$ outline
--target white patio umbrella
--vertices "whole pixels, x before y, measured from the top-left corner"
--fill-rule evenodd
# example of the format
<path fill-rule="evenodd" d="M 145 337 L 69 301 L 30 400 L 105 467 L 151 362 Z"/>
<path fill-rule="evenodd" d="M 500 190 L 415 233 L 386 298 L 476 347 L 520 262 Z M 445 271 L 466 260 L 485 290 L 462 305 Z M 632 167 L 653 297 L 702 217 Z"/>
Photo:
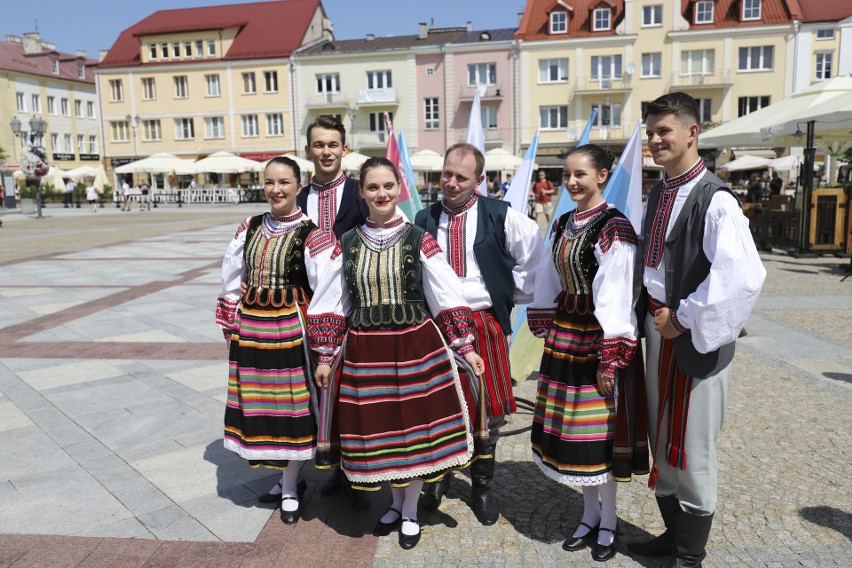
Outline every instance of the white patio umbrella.
<path fill-rule="evenodd" d="M 151 155 L 146 158 L 120 166 L 115 169 L 116 174 L 143 173 L 174 173 L 180 175 L 193 174 L 195 170 L 193 162 L 178 157 L 170 153 L 162 152 Z"/>
<path fill-rule="evenodd" d="M 102 165 L 95 169 L 95 174 L 93 184 L 94 190 L 99 194 L 103 194 L 104 186 L 109 183 L 106 173 Z"/>
<path fill-rule="evenodd" d="M 70 170 L 66 171 L 66 177 L 73 179 L 77 179 L 87 177 L 94 177 L 98 169 L 90 166 L 81 166 Z"/>
<path fill-rule="evenodd" d="M 264 163 L 241 157 L 229 152 L 219 151 L 193 163 L 194 173 L 222 173 L 235 174 L 249 172 L 258 172 L 262 171 L 264 167 Z"/>
<path fill-rule="evenodd" d="M 281 157 L 286 157 L 296 162 L 299 166 L 301 172 L 303 173 L 307 172 L 314 173 L 315 170 L 313 162 L 306 159 L 302 158 L 297 155 L 293 154 L 282 154 Z M 263 163 L 264 170 L 269 161 Z"/>
<path fill-rule="evenodd" d="M 522 162 L 522 158 L 516 156 L 501 148 L 495 148 L 485 152 L 485 170 L 489 172 L 493 172 L 510 170 L 514 171 L 519 167 Z M 533 168 L 538 167 L 534 165 Z"/>
<path fill-rule="evenodd" d="M 770 161 L 770 159 L 749 155 L 744 155 L 738 158 L 718 167 L 719 170 L 734 171 L 752 170 L 756 169 L 767 168 Z"/>
<path fill-rule="evenodd" d="M 45 183 L 51 185 L 55 189 L 59 190 L 65 188 L 65 182 L 63 178 L 71 177 L 67 173 L 56 166 L 50 166 L 44 179 Z"/>
<path fill-rule="evenodd" d="M 351 151 L 341 159 L 341 166 L 344 171 L 357 171 L 361 166 L 370 156 Z"/>
<path fill-rule="evenodd" d="M 443 168 L 444 158 L 438 153 L 428 149 L 424 149 L 414 153 L 410 157 L 410 161 L 413 171 L 432 172 L 437 172 L 442 171 Z"/>
<path fill-rule="evenodd" d="M 798 169 L 802 161 L 802 156 L 798 155 L 788 155 L 771 160 L 767 166 L 773 169 L 781 171 L 796 170 Z"/>

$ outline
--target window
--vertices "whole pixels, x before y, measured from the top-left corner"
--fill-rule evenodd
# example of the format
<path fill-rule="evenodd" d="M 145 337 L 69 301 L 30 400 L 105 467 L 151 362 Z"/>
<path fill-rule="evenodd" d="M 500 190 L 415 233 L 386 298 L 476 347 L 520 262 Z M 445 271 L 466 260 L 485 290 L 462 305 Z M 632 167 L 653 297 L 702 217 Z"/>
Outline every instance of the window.
<path fill-rule="evenodd" d="M 64 144 L 63 151 L 67 153 L 73 153 L 72 137 L 71 134 L 64 134 L 63 138 L 64 140 Z M 128 141 L 126 129 L 125 127 L 124 140 L 122 141 Z M 126 128 L 126 122 L 125 125 Z"/>
<path fill-rule="evenodd" d="M 816 32 L 816 40 L 825 40 L 834 39 L 835 35 L 835 29 L 817 29 Z"/>
<path fill-rule="evenodd" d="M 174 42 L 172 48 L 173 46 L 173 53 L 175 58 L 179 58 L 180 56 L 180 52 L 181 46 L 180 42 Z"/>
<path fill-rule="evenodd" d="M 192 57 L 192 42 L 185 42 L 184 45 L 184 49 L 185 57 Z"/>
<path fill-rule="evenodd" d="M 704 0 L 696 2 L 695 7 L 694 24 L 712 23 L 713 21 L 714 2 L 710 0 Z"/>
<path fill-rule="evenodd" d="M 85 66 L 82 64 L 78 64 L 77 67 L 77 72 L 78 78 L 85 78 Z"/>
<path fill-rule="evenodd" d="M 55 98 L 54 96 L 48 96 L 47 99 L 47 104 L 48 114 L 53 115 L 57 114 L 56 113 Z"/>
<path fill-rule="evenodd" d="M 592 56 L 591 61 L 591 75 L 593 80 L 602 79 L 620 78 L 622 73 L 622 55 L 615 55 L 613 56 Z"/>
<path fill-rule="evenodd" d="M 265 92 L 270 93 L 274 93 L 278 92 L 278 82 L 277 71 L 265 71 L 264 74 L 265 88 Z"/>
<path fill-rule="evenodd" d="M 743 47 L 739 48 L 739 71 L 747 71 L 771 70 L 773 62 L 773 46 L 763 46 L 759 47 Z"/>
<path fill-rule="evenodd" d="M 59 137 L 58 133 L 51 133 L 50 137 L 51 141 L 51 148 L 53 153 L 59 153 L 61 149 L 60 150 L 59 143 Z"/>
<path fill-rule="evenodd" d="M 143 100 L 152 100 L 156 99 L 156 86 L 154 78 L 142 78 L 143 94 Z"/>
<path fill-rule="evenodd" d="M 194 139 L 194 118 L 180 118 L 175 120 L 175 138 L 178 140 L 189 140 Z"/>
<path fill-rule="evenodd" d="M 656 77 L 661 77 L 661 53 L 644 53 L 642 56 L 642 66 L 641 77 L 645 78 Z"/>
<path fill-rule="evenodd" d="M 51 65 L 51 72 L 54 74 L 59 74 L 59 64 L 58 60 L 53 59 L 50 61 Z"/>
<path fill-rule="evenodd" d="M 88 138 L 88 153 L 93 154 L 98 154 L 98 149 L 97 136 L 91 134 Z"/>
<path fill-rule="evenodd" d="M 243 89 L 243 94 L 256 94 L 256 89 L 255 72 L 248 72 L 246 73 L 242 73 Z"/>
<path fill-rule="evenodd" d="M 816 80 L 828 79 L 832 77 L 832 62 L 833 56 L 832 52 L 824 52 L 820 53 L 816 53 Z"/>
<path fill-rule="evenodd" d="M 219 74 L 209 74 L 205 75 L 206 91 L 206 95 L 209 97 L 217 97 L 221 95 L 220 87 Z"/>
<path fill-rule="evenodd" d="M 692 50 L 681 52 L 681 75 L 712 75 L 714 68 L 714 50 Z"/>
<path fill-rule="evenodd" d="M 491 106 L 481 106 L 480 108 L 482 125 L 484 129 L 497 129 L 497 107 Z"/>
<path fill-rule="evenodd" d="M 742 5 L 743 9 L 742 16 L 742 20 L 759 20 L 761 17 L 761 0 L 742 0 Z"/>
<path fill-rule="evenodd" d="M 60 98 L 60 111 L 61 115 L 66 116 L 70 116 L 69 98 Z"/>
<path fill-rule="evenodd" d="M 769 104 L 770 96 L 756 96 L 754 97 L 738 97 L 738 116 L 740 117 L 770 105 Z"/>
<path fill-rule="evenodd" d="M 129 141 L 128 130 L 128 121 L 116 121 L 111 123 L 112 141 L 115 142 L 125 142 Z M 66 135 L 66 151 L 70 146 L 70 135 Z"/>
<path fill-rule="evenodd" d="M 156 44 L 153 44 L 153 43 L 148 45 L 149 53 L 149 59 L 153 60 L 157 59 L 157 48 Z"/>
<path fill-rule="evenodd" d="M 540 109 L 540 129 L 554 129 L 567 128 L 568 122 L 568 106 L 542 106 Z"/>
<path fill-rule="evenodd" d="M 370 112 L 369 115 L 369 132 L 381 133 L 385 133 L 384 112 Z M 393 119 L 393 112 L 388 112 L 391 122 Z"/>
<path fill-rule="evenodd" d="M 594 126 L 602 127 L 621 126 L 621 103 L 616 103 L 606 104 L 601 105 L 597 104 L 592 104 L 593 109 L 597 108 L 599 111 L 597 118 L 597 122 Z"/>
<path fill-rule="evenodd" d="M 199 57 L 203 57 L 204 53 L 203 52 L 203 41 L 198 39 L 195 43 L 196 51 L 196 56 Z"/>
<path fill-rule="evenodd" d="M 42 111 L 40 97 L 38 94 L 31 95 L 32 105 L 32 112 L 40 114 Z"/>
<path fill-rule="evenodd" d="M 88 101 L 87 104 L 87 117 L 90 118 L 95 118 L 94 107 L 94 102 L 92 101 Z"/>
<path fill-rule="evenodd" d="M 83 112 L 82 101 L 80 100 L 75 100 L 74 103 L 75 112 L 75 116 L 79 118 L 83 118 L 84 117 Z"/>
<path fill-rule="evenodd" d="M 561 11 L 550 13 L 550 34 L 558 34 L 567 33 L 567 24 L 568 16 L 567 12 Z"/>
<path fill-rule="evenodd" d="M 485 85 L 494 85 L 496 82 L 496 63 L 481 63 L 479 64 L 472 64 L 468 65 L 468 86 Z"/>
<path fill-rule="evenodd" d="M 539 83 L 568 82 L 568 58 L 561 58 L 559 59 L 539 59 Z"/>
<path fill-rule="evenodd" d="M 224 138 L 224 117 L 208 117 L 203 120 L 205 120 L 205 137 L 209 139 L 214 138 Z"/>
<path fill-rule="evenodd" d="M 144 141 L 157 141 L 161 140 L 161 127 L 160 120 L 143 120 L 143 125 Z"/>
<path fill-rule="evenodd" d="M 110 89 L 111 95 L 111 100 L 114 102 L 119 102 L 123 101 L 123 84 L 121 79 L 117 79 L 113 80 L 109 80 Z"/>
<path fill-rule="evenodd" d="M 384 71 L 371 71 L 367 72 L 367 85 L 368 89 L 388 88 L 392 88 L 392 74 L 390 70 Z"/>
<path fill-rule="evenodd" d="M 593 31 L 598 31 L 609 30 L 610 28 L 611 8 L 598 8 L 593 11 Z"/>
<path fill-rule="evenodd" d="M 712 122 L 712 118 L 711 105 L 712 99 L 708 98 L 702 99 L 695 99 L 698 105 L 700 123 Z"/>
<path fill-rule="evenodd" d="M 662 5 L 643 6 L 643 27 L 662 26 Z"/>
<path fill-rule="evenodd" d="M 258 122 L 257 115 L 252 114 L 250 115 L 242 115 L 242 137 L 258 137 Z"/>
<path fill-rule="evenodd" d="M 332 93 L 339 93 L 340 89 L 339 74 L 336 73 L 332 74 L 321 74 L 316 76 L 317 80 L 317 94 Z"/>
<path fill-rule="evenodd" d="M 188 98 L 188 80 L 187 76 L 174 76 L 175 92 L 175 98 Z"/>
<path fill-rule="evenodd" d="M 425 98 L 424 103 L 424 111 L 425 109 L 424 118 L 424 129 L 429 130 L 435 130 L 439 129 L 439 99 L 435 97 L 433 98 Z"/>
<path fill-rule="evenodd" d="M 16 92 L 17 108 L 18 112 L 26 112 L 26 107 L 25 102 L 24 93 L 20 92 Z"/>
<path fill-rule="evenodd" d="M 267 114 L 267 136 L 283 136 L 284 133 L 283 128 L 283 121 L 282 116 L 279 112 L 275 114 Z"/>
<path fill-rule="evenodd" d="M 161 56 L 164 60 L 168 58 L 168 44 L 166 43 L 161 43 Z"/>
<path fill-rule="evenodd" d="M 86 153 L 85 150 L 85 146 L 84 135 L 77 135 L 77 153 L 82 154 Z"/>
<path fill-rule="evenodd" d="M 215 40 L 208 40 L 208 53 L 211 57 L 216 55 L 216 44 Z"/>

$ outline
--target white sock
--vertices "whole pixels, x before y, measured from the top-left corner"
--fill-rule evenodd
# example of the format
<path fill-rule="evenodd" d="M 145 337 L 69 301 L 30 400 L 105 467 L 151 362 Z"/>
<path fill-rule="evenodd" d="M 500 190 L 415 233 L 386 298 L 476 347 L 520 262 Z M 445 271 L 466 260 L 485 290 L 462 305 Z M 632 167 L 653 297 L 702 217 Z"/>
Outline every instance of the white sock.
<path fill-rule="evenodd" d="M 289 512 L 297 510 L 299 506 L 297 487 L 299 474 L 303 465 L 303 461 L 290 460 L 289 464 L 282 474 L 281 482 L 282 488 L 282 500 L 281 504 L 282 510 Z M 290 497 L 293 499 L 284 499 L 284 497 Z"/>
<path fill-rule="evenodd" d="M 579 525 L 577 529 L 572 536 L 574 538 L 579 538 L 587 536 L 591 530 L 588 527 L 596 527 L 600 521 L 601 517 L 598 486 L 585 486 L 582 488 L 584 503 L 584 513 L 581 522 L 589 526 Z"/>
<path fill-rule="evenodd" d="M 402 509 L 402 517 L 417 520 L 417 507 L 420 493 L 424 483 L 423 480 L 412 480 L 409 485 L 404 490 L 405 497 Z M 420 526 L 416 523 L 404 521 L 401 528 L 401 533 L 411 536 L 420 533 Z"/>
<path fill-rule="evenodd" d="M 396 511 L 402 511 L 402 508 L 405 497 L 405 489 L 401 488 L 391 487 L 392 497 L 392 501 L 391 508 L 396 510 L 389 509 L 381 519 L 380 519 L 382 523 L 390 523 L 396 521 L 401 515 Z"/>
<path fill-rule="evenodd" d="M 617 487 L 618 483 L 612 479 L 599 488 L 601 503 L 601 529 L 606 528 L 615 531 L 617 527 L 617 514 L 616 503 Z M 605 546 L 611 545 L 615 537 L 615 533 L 610 531 L 600 530 L 598 534 L 598 543 Z"/>

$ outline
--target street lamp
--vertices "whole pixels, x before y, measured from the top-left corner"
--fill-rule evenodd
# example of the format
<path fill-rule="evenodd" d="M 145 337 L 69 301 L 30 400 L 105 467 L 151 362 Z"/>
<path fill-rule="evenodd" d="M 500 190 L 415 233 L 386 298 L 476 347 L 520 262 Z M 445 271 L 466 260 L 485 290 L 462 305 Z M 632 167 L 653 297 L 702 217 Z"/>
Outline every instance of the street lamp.
<path fill-rule="evenodd" d="M 138 125 L 139 117 L 138 115 L 132 115 L 128 113 L 125 117 L 126 120 L 132 129 L 133 133 L 134 157 L 134 161 L 138 159 L 138 152 L 137 129 Z M 130 203 L 127 199 L 127 196 L 123 196 L 125 202 Z M 116 202 L 116 208 L 120 207 L 119 206 L 119 202 Z"/>
<path fill-rule="evenodd" d="M 806 121 L 806 147 L 804 151 L 804 158 L 802 166 L 804 170 L 802 178 L 802 216 L 800 226 L 802 229 L 800 239 L 800 255 L 809 253 L 810 203 L 813 186 L 814 161 L 815 159 L 814 136 L 815 120 Z M 793 135 L 797 142 L 801 140 L 803 134 L 800 128 L 800 124 L 797 123 L 796 131 Z"/>
<path fill-rule="evenodd" d="M 30 130 L 29 133 L 29 141 L 30 145 L 40 150 L 43 156 L 43 149 L 39 143 L 37 147 L 35 145 L 36 140 L 40 140 L 46 131 L 47 125 L 46 121 L 37 116 L 33 116 L 29 121 Z M 24 149 L 25 141 L 21 131 L 21 121 L 14 116 L 10 123 L 13 134 L 21 139 L 22 150 Z M 37 218 L 42 218 L 40 188 L 40 184 L 36 186 L 36 196 Z"/>

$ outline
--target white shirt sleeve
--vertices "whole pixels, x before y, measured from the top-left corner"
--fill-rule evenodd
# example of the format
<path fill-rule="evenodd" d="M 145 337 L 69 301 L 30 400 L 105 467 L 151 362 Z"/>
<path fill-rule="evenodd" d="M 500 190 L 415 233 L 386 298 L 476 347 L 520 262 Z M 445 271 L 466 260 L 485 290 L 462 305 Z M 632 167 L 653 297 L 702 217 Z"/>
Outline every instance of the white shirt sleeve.
<path fill-rule="evenodd" d="M 309 246 L 305 257 L 305 265 L 309 284 L 312 290 L 316 290 L 324 269 L 330 262 L 330 258 L 334 249 L 333 240 L 330 235 L 322 234 L 319 238 L 323 242 L 316 242 L 311 240 L 320 229 L 316 229 L 308 239 L 308 244 L 316 246 Z"/>
<path fill-rule="evenodd" d="M 536 273 L 535 269 L 544 251 L 544 246 L 539 227 L 535 222 L 519 212 L 509 208 L 506 215 L 505 230 L 507 252 L 516 262 L 513 272 L 515 290 L 514 295 L 514 303 L 519 304 L 525 304 L 533 301 Z"/>
<path fill-rule="evenodd" d="M 634 308 L 634 299 L 636 294 L 634 272 L 637 257 L 636 246 L 631 243 L 618 240 L 611 243 L 606 253 L 602 252 L 599 244 L 595 245 L 594 254 L 599 266 L 592 285 L 595 309 L 594 314 L 603 331 L 604 339 L 622 337 L 633 340 L 637 339 L 637 320 Z"/>
<path fill-rule="evenodd" d="M 351 313 L 351 300 L 345 280 L 341 254 L 336 257 L 328 261 L 320 276 L 307 312 L 309 323 L 309 334 L 311 330 L 310 320 L 312 316 L 331 314 L 344 325 L 347 315 Z M 340 349 L 340 343 L 326 343 L 318 344 L 309 340 L 312 349 L 323 355 L 335 355 Z M 346 330 L 344 326 L 338 339 L 342 341 L 342 337 Z"/>
<path fill-rule="evenodd" d="M 219 296 L 229 302 L 237 303 L 240 299 L 240 289 L 241 283 L 245 275 L 244 249 L 247 230 L 240 230 L 229 244 L 225 253 L 223 260 L 221 272 L 221 285 Z"/>
<path fill-rule="evenodd" d="M 421 250 L 420 258 L 421 262 L 423 291 L 427 306 L 431 314 L 435 316 L 448 309 L 468 306 L 462 294 L 462 285 L 459 278 L 442 255 L 436 254 L 429 259 Z"/>
<path fill-rule="evenodd" d="M 711 264 L 710 273 L 694 292 L 680 302 L 677 312 L 677 319 L 681 325 L 691 330 L 693 346 L 701 353 L 707 353 L 736 340 L 756 301 L 766 275 L 750 232 L 748 222 L 735 199 L 724 191 L 714 194 L 705 217 L 705 229 L 703 243 L 703 250 Z"/>
<path fill-rule="evenodd" d="M 562 292 L 562 286 L 560 277 L 557 271 L 553 260 L 552 249 L 552 242 L 548 241 L 546 245 L 543 245 L 539 254 L 535 271 L 534 292 L 532 306 L 529 306 L 535 309 L 555 309 L 557 296 Z"/>

